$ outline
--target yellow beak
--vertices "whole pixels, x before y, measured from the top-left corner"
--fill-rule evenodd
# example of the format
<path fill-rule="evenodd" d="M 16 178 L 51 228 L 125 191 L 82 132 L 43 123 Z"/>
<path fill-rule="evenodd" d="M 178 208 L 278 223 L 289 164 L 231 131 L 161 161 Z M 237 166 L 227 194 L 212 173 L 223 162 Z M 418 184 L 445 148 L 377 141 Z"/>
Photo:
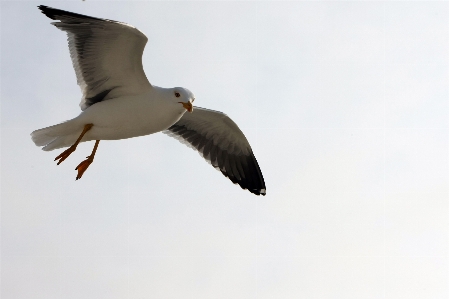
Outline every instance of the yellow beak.
<path fill-rule="evenodd" d="M 185 109 L 189 112 L 192 112 L 193 110 L 193 106 L 191 102 L 179 102 L 177 103 L 181 103 Z"/>

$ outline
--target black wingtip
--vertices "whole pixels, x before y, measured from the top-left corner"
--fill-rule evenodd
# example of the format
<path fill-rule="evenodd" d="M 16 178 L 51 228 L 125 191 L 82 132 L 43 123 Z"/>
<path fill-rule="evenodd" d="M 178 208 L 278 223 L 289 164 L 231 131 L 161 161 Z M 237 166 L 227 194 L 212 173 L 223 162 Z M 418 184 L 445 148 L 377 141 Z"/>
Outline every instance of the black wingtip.
<path fill-rule="evenodd" d="M 264 179 L 261 171 L 257 161 L 252 151 L 249 155 L 245 156 L 237 156 L 228 154 L 227 151 L 220 152 L 221 157 L 218 161 L 218 168 L 222 173 L 226 177 L 231 180 L 234 184 L 238 184 L 243 190 L 247 190 L 253 194 L 260 196 L 260 195 L 265 196 L 266 194 L 266 188 Z M 232 167 L 231 164 L 237 165 L 241 165 L 241 170 L 239 166 L 235 167 Z M 240 172 L 238 176 L 236 172 Z"/>
<path fill-rule="evenodd" d="M 263 189 L 258 190 L 260 189 L 254 190 L 249 189 L 247 190 L 254 194 L 258 196 L 263 195 L 261 196 L 265 196 L 266 195 L 266 191 L 267 190 Z"/>
<path fill-rule="evenodd" d="M 256 158 L 255 157 L 252 151 L 251 151 L 250 155 L 246 157 L 246 162 L 247 168 L 251 175 L 247 180 L 241 180 L 246 185 L 239 185 L 243 188 L 246 187 L 251 192 L 257 195 L 266 196 L 266 187 L 264 179 Z"/>
<path fill-rule="evenodd" d="M 39 5 L 38 7 L 41 11 L 44 14 L 49 18 L 53 20 L 61 20 L 61 21 L 68 18 L 72 21 L 77 18 L 94 20 L 101 21 L 111 21 L 113 20 L 102 19 L 84 15 L 71 12 L 46 6 L 44 5 Z"/>
<path fill-rule="evenodd" d="M 38 7 L 41 11 L 44 14 L 49 18 L 55 20 L 56 20 L 55 13 L 55 11 L 59 11 L 60 10 L 56 9 L 43 5 L 39 5 Z"/>

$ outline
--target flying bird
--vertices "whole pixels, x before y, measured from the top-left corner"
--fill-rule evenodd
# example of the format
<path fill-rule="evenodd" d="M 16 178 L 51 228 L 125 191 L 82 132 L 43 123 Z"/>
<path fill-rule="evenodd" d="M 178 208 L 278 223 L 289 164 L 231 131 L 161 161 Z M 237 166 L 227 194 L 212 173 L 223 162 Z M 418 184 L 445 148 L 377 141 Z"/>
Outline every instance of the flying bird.
<path fill-rule="evenodd" d="M 31 135 L 34 143 L 45 151 L 69 147 L 54 159 L 58 165 L 73 153 L 80 142 L 95 141 L 92 153 L 76 167 L 77 173 L 76 180 L 80 179 L 94 159 L 100 140 L 117 140 L 147 135 L 162 132 L 177 139 L 195 149 L 214 167 L 235 184 L 257 195 L 266 195 L 266 188 L 262 173 L 248 141 L 237 125 L 224 113 L 203 108 L 193 107 L 194 95 L 190 90 L 181 87 L 163 88 L 150 84 L 144 72 L 142 64 L 142 55 L 148 39 L 140 30 L 128 24 L 111 20 L 92 17 L 40 5 L 41 12 L 51 19 L 57 21 L 52 23 L 57 28 L 67 33 L 70 54 L 78 83 L 82 92 L 80 106 L 82 111 L 77 117 L 62 123 L 34 131 Z"/>

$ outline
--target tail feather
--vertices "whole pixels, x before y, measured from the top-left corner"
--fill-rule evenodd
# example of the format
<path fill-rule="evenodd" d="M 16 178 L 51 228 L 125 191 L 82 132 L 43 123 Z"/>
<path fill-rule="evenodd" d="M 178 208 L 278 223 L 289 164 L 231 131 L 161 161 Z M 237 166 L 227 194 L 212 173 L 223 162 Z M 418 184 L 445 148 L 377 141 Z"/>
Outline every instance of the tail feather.
<path fill-rule="evenodd" d="M 38 132 L 34 131 L 31 136 L 32 136 L 32 139 L 36 146 L 44 146 L 48 144 L 57 138 L 57 137 L 50 136 L 43 134 L 39 134 Z M 35 134 L 36 133 L 38 134 Z"/>
<path fill-rule="evenodd" d="M 45 145 L 42 149 L 42 150 L 47 151 L 49 151 L 60 148 L 67 147 L 73 144 L 76 139 L 76 135 L 71 135 L 67 136 L 61 136 L 56 138 L 49 143 Z"/>
<path fill-rule="evenodd" d="M 83 130 L 72 120 L 66 122 L 48 127 L 37 130 L 31 133 L 31 137 L 36 146 L 44 146 L 43 150 L 48 151 L 58 148 L 69 146 L 74 142 L 72 140 L 78 131 Z"/>

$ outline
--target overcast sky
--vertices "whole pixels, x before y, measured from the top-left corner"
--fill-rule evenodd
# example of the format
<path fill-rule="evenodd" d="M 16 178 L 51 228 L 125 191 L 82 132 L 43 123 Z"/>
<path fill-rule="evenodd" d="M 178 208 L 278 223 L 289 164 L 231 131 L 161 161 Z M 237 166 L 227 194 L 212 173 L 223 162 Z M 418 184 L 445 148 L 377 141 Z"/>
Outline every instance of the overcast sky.
<path fill-rule="evenodd" d="M 77 2 L 1 2 L 1 298 L 21 298 L 258 298 L 449 298 L 449 2 L 169 2 Z M 36 7 L 39 3 L 83 14 L 127 22 L 144 32 L 149 39 L 142 59 L 150 83 L 164 87 L 183 86 L 195 93 L 195 105 L 225 112 L 239 125 L 251 144 L 267 185 L 267 197 L 258 197 L 232 183 L 202 159 L 194 150 L 163 134 L 100 143 L 95 160 L 81 180 L 75 182 L 75 168 L 91 151 L 94 142 L 83 143 L 61 166 L 52 161 L 62 151 L 44 152 L 33 144 L 30 132 L 78 116 L 80 96 L 65 37 Z"/>

